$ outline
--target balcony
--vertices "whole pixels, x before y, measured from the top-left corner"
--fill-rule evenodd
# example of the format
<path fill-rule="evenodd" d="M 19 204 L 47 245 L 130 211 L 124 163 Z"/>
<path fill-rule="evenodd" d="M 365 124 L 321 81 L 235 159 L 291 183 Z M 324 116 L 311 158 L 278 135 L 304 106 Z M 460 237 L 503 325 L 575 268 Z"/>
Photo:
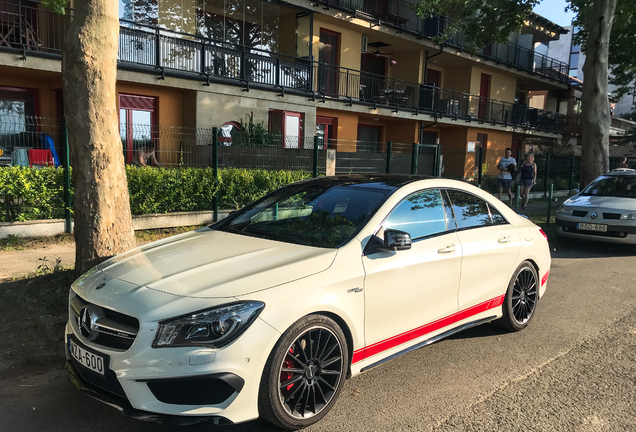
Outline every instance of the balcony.
<path fill-rule="evenodd" d="M 316 4 L 350 12 L 360 18 L 375 22 L 379 25 L 386 25 L 397 29 L 401 32 L 405 32 L 415 35 L 419 38 L 431 39 L 442 35 L 444 31 L 454 20 L 445 16 L 438 16 L 423 18 L 417 15 L 413 9 L 410 1 L 402 0 L 317 0 Z M 513 43 L 490 45 L 476 53 L 483 58 L 536 75 L 553 80 L 561 84 L 568 84 L 568 79 L 569 65 Z M 460 33 L 451 36 L 445 45 L 461 50 L 464 46 L 464 35 Z"/>
<path fill-rule="evenodd" d="M 364 105 L 375 108 L 388 108 L 396 112 L 426 113 L 437 117 L 508 126 L 512 126 L 558 133 L 563 130 L 563 116 L 502 101 L 388 77 L 243 46 L 233 45 L 193 35 L 187 35 L 122 20 L 120 30 L 119 57 L 120 67 L 133 68 L 141 67 L 155 73 L 177 75 L 203 80 L 207 83 L 212 81 L 244 86 L 248 90 L 253 87 L 287 93 L 310 95 L 313 101 L 340 100 L 349 105 Z"/>
<path fill-rule="evenodd" d="M 556 133 L 562 133 L 564 125 L 563 116 L 516 104 L 374 74 L 244 46 L 226 43 L 196 35 L 181 33 L 121 20 L 118 59 L 118 67 L 164 76 L 168 75 L 201 81 L 208 85 L 213 82 L 242 86 L 248 91 L 252 87 L 286 94 L 291 93 L 308 96 L 314 101 L 340 101 L 350 106 L 354 104 L 375 108 L 382 108 L 419 114 L 424 113 L 434 117 Z M 0 40 L 5 41 L 3 48 L 32 53 L 46 52 L 60 55 L 62 47 L 61 39 L 44 36 L 59 33 L 67 28 L 71 16 L 56 16 L 55 22 L 49 11 L 11 5 L 12 24 L 1 26 Z M 36 16 L 41 21 L 51 25 L 33 27 L 34 36 L 28 38 L 15 36 L 15 23 L 23 21 L 32 22 Z M 1 10 L 6 10 L 6 3 L 0 3 Z"/>

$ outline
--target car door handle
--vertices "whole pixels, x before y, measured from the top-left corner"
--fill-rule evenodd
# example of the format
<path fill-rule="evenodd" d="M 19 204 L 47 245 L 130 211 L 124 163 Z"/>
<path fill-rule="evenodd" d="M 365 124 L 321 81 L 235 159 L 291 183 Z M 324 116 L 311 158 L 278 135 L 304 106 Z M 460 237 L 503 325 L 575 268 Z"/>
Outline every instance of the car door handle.
<path fill-rule="evenodd" d="M 511 242 L 511 239 L 509 235 L 507 235 L 498 239 L 498 243 L 501 244 L 506 244 Z"/>
<path fill-rule="evenodd" d="M 455 252 L 455 245 L 452 243 L 448 245 L 439 249 L 438 250 L 438 254 L 449 254 Z"/>

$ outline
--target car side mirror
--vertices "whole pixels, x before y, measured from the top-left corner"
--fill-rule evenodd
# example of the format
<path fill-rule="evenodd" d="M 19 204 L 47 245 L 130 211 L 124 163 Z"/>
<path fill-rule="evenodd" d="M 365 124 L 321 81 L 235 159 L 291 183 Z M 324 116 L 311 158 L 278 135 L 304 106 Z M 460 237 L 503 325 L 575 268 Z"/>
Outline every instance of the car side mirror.
<path fill-rule="evenodd" d="M 411 248 L 412 241 L 410 236 L 408 233 L 396 230 L 388 229 L 384 231 L 384 240 L 374 235 L 372 235 L 365 249 L 364 254 L 369 255 L 381 252 L 390 252 L 406 250 Z"/>
<path fill-rule="evenodd" d="M 405 232 L 397 230 L 387 229 L 384 232 L 384 246 L 386 250 L 393 251 L 401 251 L 410 249 L 412 244 L 412 240 L 409 234 Z"/>

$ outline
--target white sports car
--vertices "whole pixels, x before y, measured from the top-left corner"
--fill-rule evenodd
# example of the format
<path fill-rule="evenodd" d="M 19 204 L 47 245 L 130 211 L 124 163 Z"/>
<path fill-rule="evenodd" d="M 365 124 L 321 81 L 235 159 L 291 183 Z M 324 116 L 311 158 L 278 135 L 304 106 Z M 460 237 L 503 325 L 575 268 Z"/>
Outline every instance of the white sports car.
<path fill-rule="evenodd" d="M 321 420 L 335 404 L 345 379 L 469 327 L 493 321 L 514 332 L 527 327 L 546 288 L 551 259 L 546 236 L 541 229 L 483 191 L 459 181 L 406 176 L 372 176 L 354 175 L 313 179 L 289 185 L 249 205 L 213 226 L 145 245 L 102 263 L 77 280 L 71 287 L 66 337 L 67 371 L 81 390 L 137 419 L 188 424 L 205 421 L 221 424 L 242 422 L 261 417 L 285 429 L 299 429 Z"/>
<path fill-rule="evenodd" d="M 586 240 L 619 243 L 636 243 L 636 170 L 623 168 L 614 170 L 597 178 L 592 182 L 581 192 L 565 201 L 556 213 L 556 231 L 559 236 Z"/>

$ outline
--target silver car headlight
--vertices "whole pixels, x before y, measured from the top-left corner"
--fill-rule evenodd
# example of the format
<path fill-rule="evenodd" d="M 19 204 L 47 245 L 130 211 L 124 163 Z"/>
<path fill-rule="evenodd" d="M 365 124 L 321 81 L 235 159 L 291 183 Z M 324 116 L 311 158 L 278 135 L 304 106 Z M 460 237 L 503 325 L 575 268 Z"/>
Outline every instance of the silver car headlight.
<path fill-rule="evenodd" d="M 202 346 L 212 348 L 220 348 L 230 343 L 239 337 L 251 324 L 263 309 L 266 304 L 256 301 L 248 301 L 228 304 L 196 312 L 159 323 L 158 331 L 152 346 L 156 348 L 167 347 Z"/>
<path fill-rule="evenodd" d="M 565 206 L 560 206 L 556 211 L 556 213 L 564 215 L 568 215 L 568 216 L 572 215 L 573 211 L 574 210 Z"/>
<path fill-rule="evenodd" d="M 630 213 L 626 214 L 622 214 L 620 217 L 621 220 L 636 220 L 636 213 Z"/>

